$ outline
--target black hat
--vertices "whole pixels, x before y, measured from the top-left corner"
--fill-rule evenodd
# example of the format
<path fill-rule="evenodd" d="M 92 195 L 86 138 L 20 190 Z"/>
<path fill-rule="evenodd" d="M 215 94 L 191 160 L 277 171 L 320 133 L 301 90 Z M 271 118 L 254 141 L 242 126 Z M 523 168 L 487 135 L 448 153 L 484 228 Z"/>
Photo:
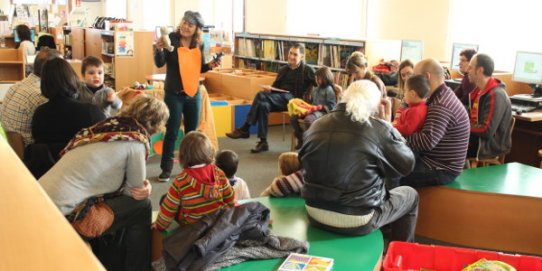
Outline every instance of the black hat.
<path fill-rule="evenodd" d="M 184 13 L 183 20 L 184 20 L 192 24 L 194 24 L 201 28 L 204 26 L 204 22 L 202 17 L 199 12 L 187 11 Z"/>

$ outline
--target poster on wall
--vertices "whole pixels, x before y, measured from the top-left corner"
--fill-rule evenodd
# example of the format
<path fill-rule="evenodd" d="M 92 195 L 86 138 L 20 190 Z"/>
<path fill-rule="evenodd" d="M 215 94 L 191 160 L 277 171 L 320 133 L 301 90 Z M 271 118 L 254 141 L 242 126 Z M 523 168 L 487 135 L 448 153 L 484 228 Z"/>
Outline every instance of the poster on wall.
<path fill-rule="evenodd" d="M 118 56 L 133 56 L 134 54 L 134 32 L 132 31 L 116 31 L 115 34 L 115 55 Z"/>

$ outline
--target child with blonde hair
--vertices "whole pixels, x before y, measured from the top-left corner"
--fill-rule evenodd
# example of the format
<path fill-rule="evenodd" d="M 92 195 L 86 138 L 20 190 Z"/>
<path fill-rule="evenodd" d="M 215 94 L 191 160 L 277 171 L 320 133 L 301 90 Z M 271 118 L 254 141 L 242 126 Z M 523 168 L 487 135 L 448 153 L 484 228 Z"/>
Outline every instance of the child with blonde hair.
<path fill-rule="evenodd" d="M 160 211 L 153 227 L 160 231 L 166 230 L 174 218 L 181 225 L 194 223 L 200 220 L 203 216 L 223 208 L 233 207 L 235 203 L 234 196 L 234 192 L 222 170 L 213 164 L 215 152 L 213 145 L 206 135 L 197 131 L 191 131 L 183 139 L 179 148 L 179 161 L 184 170 L 175 178 L 171 185 L 167 194 L 161 204 Z"/>
<path fill-rule="evenodd" d="M 303 174 L 303 170 L 298 159 L 298 154 L 295 152 L 285 152 L 280 155 L 278 160 L 278 164 L 280 175 L 273 180 L 269 187 L 268 187 L 262 192 L 260 196 L 268 196 L 283 197 L 293 193 L 299 193 L 301 188 L 304 184 Z"/>

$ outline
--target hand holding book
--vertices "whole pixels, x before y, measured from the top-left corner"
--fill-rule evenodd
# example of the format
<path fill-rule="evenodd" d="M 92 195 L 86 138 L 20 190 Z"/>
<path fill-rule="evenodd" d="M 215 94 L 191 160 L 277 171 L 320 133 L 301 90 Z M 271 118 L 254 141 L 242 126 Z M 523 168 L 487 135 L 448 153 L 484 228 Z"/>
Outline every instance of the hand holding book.
<path fill-rule="evenodd" d="M 289 93 L 289 91 L 277 88 L 270 85 L 260 85 L 264 90 L 264 91 L 268 92 L 272 91 L 274 92 Z"/>

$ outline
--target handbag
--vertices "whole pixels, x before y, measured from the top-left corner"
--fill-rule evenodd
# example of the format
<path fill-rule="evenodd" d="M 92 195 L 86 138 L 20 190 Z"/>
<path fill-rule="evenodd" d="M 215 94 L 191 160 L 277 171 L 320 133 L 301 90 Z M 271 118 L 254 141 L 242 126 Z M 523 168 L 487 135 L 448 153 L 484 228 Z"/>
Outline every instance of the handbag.
<path fill-rule="evenodd" d="M 114 214 L 112 210 L 104 201 L 104 197 L 91 197 L 79 205 L 72 214 L 73 215 L 72 224 L 73 228 L 82 236 L 91 239 L 100 236 L 110 228 L 114 220 Z"/>

